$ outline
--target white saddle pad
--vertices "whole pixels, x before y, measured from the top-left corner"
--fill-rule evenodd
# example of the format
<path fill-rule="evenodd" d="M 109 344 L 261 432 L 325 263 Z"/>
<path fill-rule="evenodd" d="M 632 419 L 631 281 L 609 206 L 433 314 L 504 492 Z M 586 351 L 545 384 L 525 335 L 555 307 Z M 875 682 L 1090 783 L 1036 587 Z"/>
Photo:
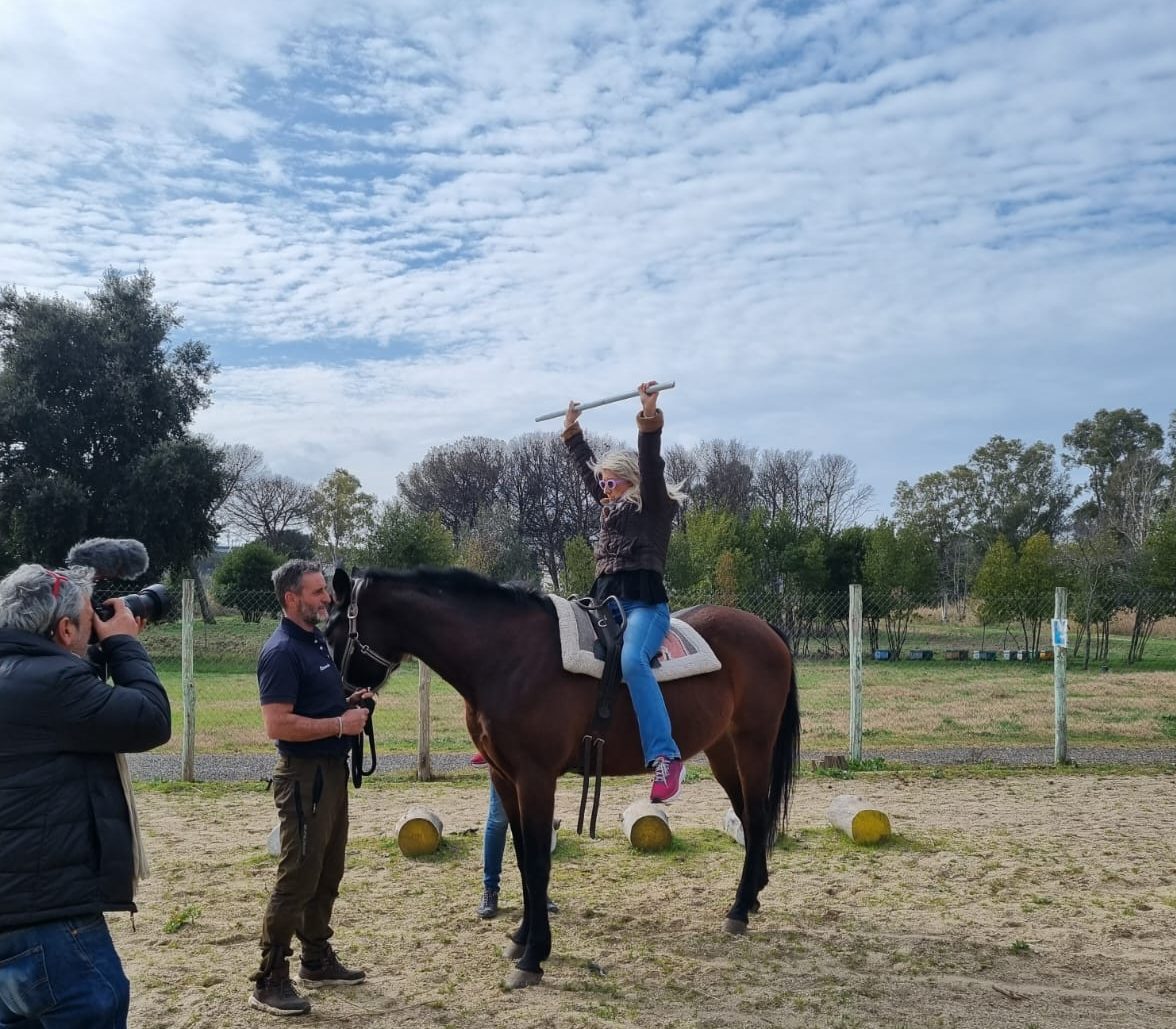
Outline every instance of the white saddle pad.
<path fill-rule="evenodd" d="M 712 672 L 721 668 L 721 663 L 706 640 L 690 625 L 678 619 L 671 618 L 670 627 L 658 655 L 659 665 L 653 668 L 654 678 L 660 682 Z M 596 639 L 589 614 L 582 606 L 552 593 L 551 598 L 558 614 L 562 658 L 564 668 L 571 672 L 600 678 L 604 670 L 604 663 L 592 652 Z"/>

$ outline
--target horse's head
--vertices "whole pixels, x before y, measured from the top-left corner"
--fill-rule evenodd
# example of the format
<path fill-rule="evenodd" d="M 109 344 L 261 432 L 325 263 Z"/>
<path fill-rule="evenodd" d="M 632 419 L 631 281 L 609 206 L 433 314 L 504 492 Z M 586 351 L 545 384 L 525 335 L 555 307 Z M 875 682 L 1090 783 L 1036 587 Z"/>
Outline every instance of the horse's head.
<path fill-rule="evenodd" d="M 363 595 L 369 581 L 358 575 L 353 581 L 341 567 L 333 573 L 332 588 L 334 598 L 324 634 L 331 648 L 332 657 L 348 690 L 361 689 L 378 691 L 401 663 L 402 653 L 391 649 L 379 621 L 372 613 L 373 597 Z"/>

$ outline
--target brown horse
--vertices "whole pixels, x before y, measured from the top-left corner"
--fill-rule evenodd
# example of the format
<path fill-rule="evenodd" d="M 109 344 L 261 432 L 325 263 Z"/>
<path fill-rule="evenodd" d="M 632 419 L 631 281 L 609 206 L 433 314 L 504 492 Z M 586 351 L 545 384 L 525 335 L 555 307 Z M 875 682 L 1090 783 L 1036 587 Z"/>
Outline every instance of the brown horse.
<path fill-rule="evenodd" d="M 551 599 L 536 591 L 501 585 L 464 570 L 361 571 L 354 580 L 338 569 L 333 580 L 335 600 L 326 634 L 346 683 L 357 688 L 378 688 L 406 653 L 417 656 L 465 698 L 469 735 L 490 766 L 490 774 L 508 815 L 523 883 L 524 913 L 509 956 L 519 958 L 509 984 L 521 987 L 539 982 L 552 945 L 546 903 L 556 779 L 579 762 L 582 738 L 594 715 L 598 684 L 592 677 L 568 673 L 562 667 L 556 615 Z M 798 765 L 800 722 L 792 653 L 782 633 L 755 615 L 730 608 L 703 605 L 681 614 L 708 641 L 723 665 L 718 671 L 674 681 L 663 688 L 676 742 L 685 757 L 702 752 L 742 821 L 746 844 L 742 875 L 724 926 L 730 932 L 744 932 L 768 878 L 767 859 L 786 813 Z M 619 690 L 604 753 L 604 775 L 637 775 L 646 771 L 635 716 L 626 690 Z"/>

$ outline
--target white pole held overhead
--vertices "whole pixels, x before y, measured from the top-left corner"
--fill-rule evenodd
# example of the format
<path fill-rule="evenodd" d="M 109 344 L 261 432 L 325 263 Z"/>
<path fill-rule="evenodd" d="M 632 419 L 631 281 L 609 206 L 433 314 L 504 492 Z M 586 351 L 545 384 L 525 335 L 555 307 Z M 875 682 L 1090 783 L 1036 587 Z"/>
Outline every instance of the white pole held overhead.
<path fill-rule="evenodd" d="M 628 392 L 608 397 L 590 402 L 574 404 L 573 409 L 578 412 L 641 396 L 638 390 Z M 648 388 L 648 393 L 655 393 L 674 388 L 675 382 L 671 381 L 666 383 L 655 383 Z M 560 417 L 566 414 L 567 407 L 557 411 L 537 416 L 534 421 L 542 421 Z"/>

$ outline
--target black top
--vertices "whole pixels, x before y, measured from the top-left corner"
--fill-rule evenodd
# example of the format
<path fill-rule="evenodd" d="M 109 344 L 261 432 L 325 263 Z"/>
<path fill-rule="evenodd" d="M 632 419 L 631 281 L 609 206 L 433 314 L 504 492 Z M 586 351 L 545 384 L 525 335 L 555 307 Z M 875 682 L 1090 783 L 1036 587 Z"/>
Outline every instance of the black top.
<path fill-rule="evenodd" d="M 319 630 L 307 631 L 284 617 L 260 651 L 257 674 L 261 704 L 291 703 L 295 714 L 310 718 L 334 718 L 343 714 L 347 708 L 341 677 L 331 657 L 325 638 Z M 347 754 L 352 739 L 347 737 L 333 737 L 303 742 L 277 741 L 278 752 L 291 757 L 343 756 Z"/>
<path fill-rule="evenodd" d="M 650 604 L 658 604 L 669 603 L 662 575 L 655 571 L 646 569 L 620 571 L 599 576 L 594 582 L 591 592 L 592 598 L 598 602 L 611 595 L 623 599 L 639 601 Z"/>
<path fill-rule="evenodd" d="M 92 666 L 44 637 L 15 629 L 0 629 L 0 930 L 115 910 L 134 910 L 132 831 L 115 753 L 146 751 L 167 741 L 171 733 L 170 702 L 142 645 L 128 634 L 109 637 L 100 647 L 115 686 L 97 677 Z"/>

